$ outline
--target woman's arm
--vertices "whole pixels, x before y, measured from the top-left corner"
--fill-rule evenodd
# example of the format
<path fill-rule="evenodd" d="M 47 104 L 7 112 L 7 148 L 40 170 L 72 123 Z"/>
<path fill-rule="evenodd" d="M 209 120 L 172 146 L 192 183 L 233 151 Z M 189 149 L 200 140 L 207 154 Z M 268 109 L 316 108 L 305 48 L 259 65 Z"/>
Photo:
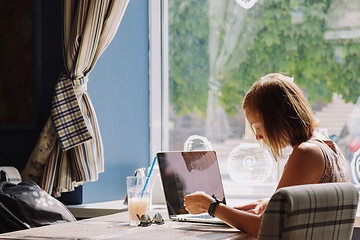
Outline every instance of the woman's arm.
<path fill-rule="evenodd" d="M 263 199 L 241 206 L 234 207 L 234 209 L 246 211 L 250 213 L 257 214 L 263 214 L 269 201 L 269 199 Z"/>
<path fill-rule="evenodd" d="M 235 209 L 224 204 L 220 203 L 216 208 L 214 212 L 214 216 L 222 220 L 229 225 L 235 228 L 243 231 L 254 237 L 257 237 L 260 229 L 260 226 L 262 218 L 262 214 L 255 214 L 240 210 Z"/>
<path fill-rule="evenodd" d="M 257 237 L 260 227 L 262 215 L 258 215 L 235 209 L 224 204 L 221 203 L 217 205 L 213 215 L 222 220 L 229 225 L 235 228 L 243 231 L 254 237 Z M 211 203 L 214 199 L 210 196 L 203 192 L 196 192 L 185 196 L 184 200 L 185 200 L 184 204 L 189 213 L 196 214 L 207 212 L 209 207 Z"/>

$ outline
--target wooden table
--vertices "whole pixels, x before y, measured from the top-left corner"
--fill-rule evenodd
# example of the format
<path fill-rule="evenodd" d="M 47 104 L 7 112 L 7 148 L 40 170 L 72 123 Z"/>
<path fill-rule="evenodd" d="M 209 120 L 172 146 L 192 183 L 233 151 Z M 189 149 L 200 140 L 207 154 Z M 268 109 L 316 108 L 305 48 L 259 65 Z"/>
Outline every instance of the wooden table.
<path fill-rule="evenodd" d="M 122 212 L 105 216 L 97 217 L 92 218 L 75 222 L 58 224 L 1 234 L 0 239 L 17 239 L 21 240 L 28 239 L 36 240 L 43 239 L 99 239 L 103 240 L 112 239 L 141 240 L 149 240 L 154 239 L 158 240 L 165 239 L 175 240 L 180 239 L 191 239 L 228 240 L 240 240 L 247 239 L 255 240 L 250 236 L 235 229 L 222 225 L 194 223 L 176 222 L 169 220 L 167 212 L 165 208 L 160 208 L 156 209 L 152 209 L 150 214 L 153 215 L 159 211 L 166 220 L 164 225 L 158 225 L 154 224 L 148 227 L 128 227 L 128 212 Z M 358 215 L 355 222 L 355 227 L 354 234 L 352 239 L 360 239 L 360 216 Z"/>
<path fill-rule="evenodd" d="M 169 220 L 165 209 L 152 209 L 151 214 L 159 211 L 166 220 L 164 225 L 159 225 L 153 224 L 148 227 L 128 227 L 128 212 L 123 212 L 110 215 L 83 220 L 69 223 L 63 223 L 47 226 L 7 233 L 0 235 L 0 239 L 84 239 L 118 239 L 135 240 L 168 239 L 173 240 L 182 239 L 193 240 L 191 239 L 228 240 L 232 240 L 255 239 L 244 233 L 224 225 L 194 223 L 176 222 Z"/>

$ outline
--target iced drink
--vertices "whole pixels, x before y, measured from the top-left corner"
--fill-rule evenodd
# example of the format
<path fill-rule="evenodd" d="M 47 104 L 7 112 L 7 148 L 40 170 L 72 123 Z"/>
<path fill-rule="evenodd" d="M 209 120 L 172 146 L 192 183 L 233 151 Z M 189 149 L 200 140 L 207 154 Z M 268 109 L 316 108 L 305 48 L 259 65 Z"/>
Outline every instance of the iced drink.
<path fill-rule="evenodd" d="M 133 177 L 127 177 L 127 189 L 128 203 L 129 221 L 129 225 L 131 226 L 135 226 L 139 224 L 139 217 L 138 219 L 137 214 L 138 214 L 140 218 L 144 213 L 148 214 L 149 213 L 150 201 L 150 185 L 148 182 L 146 189 L 145 186 L 147 178 L 145 177 L 135 177 L 131 176 Z"/>
<path fill-rule="evenodd" d="M 143 198 L 130 198 L 128 201 L 129 220 L 131 222 L 138 222 L 139 220 L 137 216 L 137 214 L 140 216 L 146 213 L 148 213 L 149 207 L 149 198 L 148 196 L 144 197 L 143 195 Z"/>

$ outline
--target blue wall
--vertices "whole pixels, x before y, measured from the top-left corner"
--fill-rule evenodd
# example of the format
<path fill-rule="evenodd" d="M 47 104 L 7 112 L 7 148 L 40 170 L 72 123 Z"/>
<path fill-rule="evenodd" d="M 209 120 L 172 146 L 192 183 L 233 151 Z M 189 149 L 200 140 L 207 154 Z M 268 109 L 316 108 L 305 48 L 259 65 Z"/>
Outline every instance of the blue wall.
<path fill-rule="evenodd" d="M 98 61 L 89 76 L 88 91 L 96 112 L 104 145 L 105 157 L 105 172 L 100 174 L 97 182 L 84 183 L 83 203 L 123 199 L 126 193 L 125 176 L 133 175 L 136 168 L 149 166 L 149 76 L 148 71 L 149 67 L 148 58 L 149 47 L 148 36 L 148 1 L 130 0 L 128 7 L 115 37 Z"/>

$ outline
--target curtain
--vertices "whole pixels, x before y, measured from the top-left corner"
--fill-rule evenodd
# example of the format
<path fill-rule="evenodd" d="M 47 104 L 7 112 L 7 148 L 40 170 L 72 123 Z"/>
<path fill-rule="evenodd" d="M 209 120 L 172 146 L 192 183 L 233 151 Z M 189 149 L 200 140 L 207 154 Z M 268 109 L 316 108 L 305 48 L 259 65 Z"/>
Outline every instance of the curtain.
<path fill-rule="evenodd" d="M 87 181 L 97 181 L 99 173 L 104 172 L 104 161 L 103 146 L 95 112 L 87 91 L 88 75 L 93 68 L 97 60 L 113 39 L 127 7 L 129 0 L 82 0 L 76 1 L 64 0 L 63 17 L 63 36 L 64 72 L 60 76 L 55 86 L 55 92 L 52 102 L 51 115 L 42 130 L 36 145 L 22 173 L 23 180 L 30 180 L 36 182 L 45 190 L 55 196 L 60 196 L 62 192 L 70 191 Z"/>
<path fill-rule="evenodd" d="M 247 45 L 253 40 L 255 32 L 254 29 L 254 22 L 250 22 L 246 20 L 249 10 L 245 9 L 233 0 L 209 0 L 209 87 L 206 124 L 206 137 L 213 142 L 222 142 L 226 140 L 230 133 L 230 129 L 226 113 L 220 103 L 221 76 L 226 74 L 227 66 L 233 66 L 245 59 Z"/>

